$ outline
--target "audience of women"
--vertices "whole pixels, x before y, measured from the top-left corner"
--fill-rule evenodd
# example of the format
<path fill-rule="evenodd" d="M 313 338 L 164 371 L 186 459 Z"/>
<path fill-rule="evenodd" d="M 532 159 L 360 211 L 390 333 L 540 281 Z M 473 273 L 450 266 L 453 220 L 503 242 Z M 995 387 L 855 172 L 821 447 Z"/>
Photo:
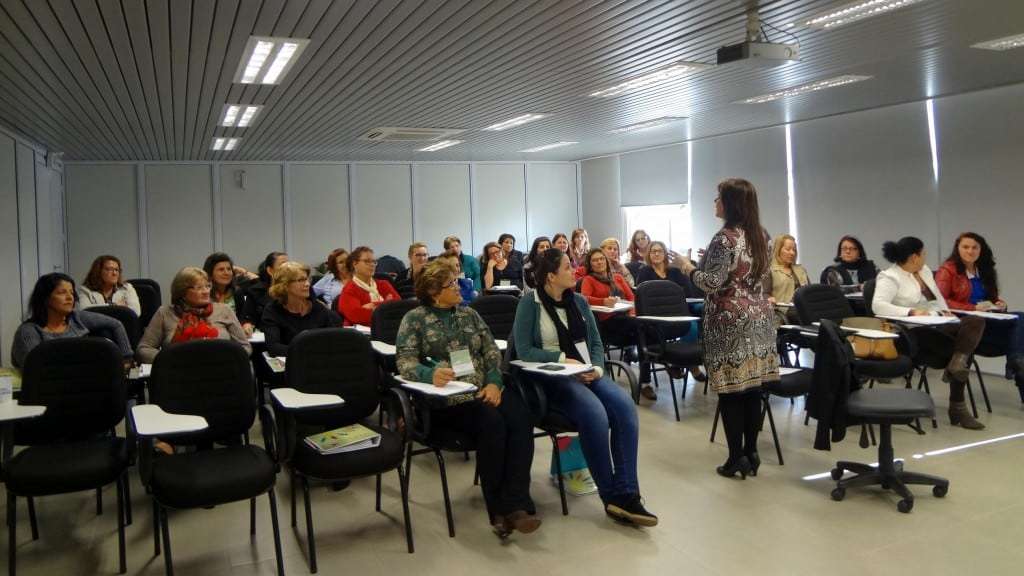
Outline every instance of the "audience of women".
<path fill-rule="evenodd" d="M 501 247 L 505 258 L 509 263 L 514 273 L 518 273 L 520 280 L 522 277 L 522 271 L 524 263 L 524 254 L 520 251 L 515 249 L 516 239 L 512 234 L 504 233 L 498 237 L 498 243 Z M 520 287 L 523 285 L 520 282 Z"/>
<path fill-rule="evenodd" d="M 264 332 L 267 351 L 271 356 L 287 356 L 289 343 L 301 332 L 312 329 L 342 326 L 341 316 L 309 297 L 310 277 L 310 269 L 307 265 L 297 262 L 286 262 L 276 268 L 269 294 L 274 300 L 264 308 L 260 329 Z"/>
<path fill-rule="evenodd" d="M 276 267 L 288 261 L 288 254 L 281 252 L 270 252 L 259 265 L 258 281 L 252 282 L 246 291 L 244 309 L 238 317 L 247 334 L 251 334 L 262 318 L 263 309 L 270 303 L 269 289 Z"/>
<path fill-rule="evenodd" d="M 966 232 L 957 237 L 952 252 L 936 273 L 935 280 L 940 292 L 950 308 L 960 310 L 1006 312 L 1008 305 L 1001 297 L 993 252 L 984 237 L 972 232 Z M 987 320 L 980 347 L 991 350 L 1006 351 L 1006 378 L 1015 381 L 1024 403 L 1024 314 L 1015 311 L 1016 320 Z"/>
<path fill-rule="evenodd" d="M 629 395 L 604 373 L 604 351 L 596 321 L 584 297 L 574 292 L 574 272 L 568 257 L 560 250 L 552 248 L 538 255 L 534 261 L 534 281 L 537 289 L 520 298 L 513 327 L 516 355 L 524 361 L 591 365 L 593 369 L 574 376 L 536 376 L 545 390 L 548 401 L 577 427 L 584 456 L 608 515 L 618 520 L 644 526 L 655 526 L 658 518 L 645 509 L 640 493 L 637 471 L 638 419 L 634 405 Z"/>
<path fill-rule="evenodd" d="M 457 280 L 457 270 L 446 259 L 437 259 L 427 265 L 416 280 L 416 293 L 421 305 L 407 313 L 401 323 L 396 342 L 396 362 L 402 378 L 442 386 L 453 380 L 472 383 L 478 388 L 477 393 L 463 401 L 433 413 L 433 419 L 473 437 L 477 442 L 477 468 L 488 514 L 495 532 L 503 537 L 514 531 L 529 533 L 538 529 L 542 521 L 526 511 L 535 509 L 529 492 L 534 445 L 532 418 L 517 391 L 505 389 L 500 368 L 502 357 L 487 326 L 474 309 L 462 306 Z"/>
<path fill-rule="evenodd" d="M 601 241 L 600 247 L 606 258 L 611 272 L 622 276 L 628 285 L 634 287 L 636 283 L 630 270 L 620 262 L 620 247 L 619 242 L 614 236 Z"/>
<path fill-rule="evenodd" d="M 511 285 L 522 288 L 522 271 L 514 269 L 510 262 L 506 260 L 504 252 L 498 243 L 490 242 L 485 245 L 480 259 L 480 263 L 483 270 L 483 288 L 488 290 L 495 286 Z"/>
<path fill-rule="evenodd" d="M 768 290 L 774 304 L 791 304 L 796 290 L 809 284 L 809 278 L 805 268 L 797 263 L 798 252 L 795 238 L 787 234 L 776 236 L 772 243 L 771 275 Z M 776 306 L 776 317 L 778 324 L 800 324 L 793 307 Z"/>
<path fill-rule="evenodd" d="M 136 359 L 143 363 L 152 363 L 162 347 L 170 344 L 200 339 L 230 339 L 241 344 L 248 354 L 252 351 L 246 334 L 233 311 L 225 304 L 212 302 L 210 282 L 207 275 L 202 269 L 194 267 L 184 267 L 176 274 L 171 285 L 171 304 L 159 307 L 140 340 L 136 353 Z"/>
<path fill-rule="evenodd" d="M 760 223 L 757 193 L 753 185 L 744 179 L 728 179 L 719 183 L 715 202 L 715 216 L 724 220 L 724 225 L 714 236 L 706 250 L 699 270 L 687 257 L 682 257 L 682 267 L 697 287 L 706 292 L 703 340 L 704 361 L 712 389 L 719 394 L 719 404 L 729 450 L 728 460 L 715 470 L 724 477 L 756 475 L 760 464 L 756 441 L 762 421 L 761 384 L 780 379 L 776 349 L 776 328 L 766 286 L 770 277 L 770 252 L 768 235 Z"/>
<path fill-rule="evenodd" d="M 340 295 L 345 284 L 350 280 L 351 276 L 346 266 L 348 251 L 343 248 L 336 248 L 330 252 L 324 263 L 326 273 L 312 287 L 313 292 L 316 297 L 329 306 L 334 303 L 335 299 Z"/>
<path fill-rule="evenodd" d="M 862 290 L 863 284 L 868 281 L 876 278 L 878 270 L 873 261 L 867 259 L 863 244 L 855 237 L 847 235 L 842 237 L 837 247 L 837 252 L 834 260 L 835 264 L 826 268 L 821 274 L 820 283 L 838 286 L 849 287 L 856 291 Z"/>
<path fill-rule="evenodd" d="M 587 231 L 582 228 L 577 228 L 572 231 L 569 254 L 571 265 L 575 268 L 582 267 L 587 256 L 591 248 Z"/>
<path fill-rule="evenodd" d="M 456 236 L 452 235 L 445 238 L 443 242 L 443 247 L 446 252 L 459 258 L 461 273 L 464 277 L 469 279 L 473 282 L 474 290 L 478 292 L 482 291 L 482 282 L 480 266 L 479 262 L 472 255 L 462 253 L 461 240 Z"/>
<path fill-rule="evenodd" d="M 11 359 L 14 367 L 22 368 L 28 355 L 41 342 L 55 339 L 100 335 L 111 338 L 118 347 L 125 358 L 130 359 L 133 353 L 129 340 L 122 324 L 113 318 L 85 310 L 76 310 L 77 296 L 75 284 L 72 278 L 62 273 L 51 273 L 41 276 L 36 282 L 28 302 L 29 318 L 18 327 L 14 335 L 11 350 Z"/>
<path fill-rule="evenodd" d="M 547 250 L 551 248 L 551 240 L 545 236 L 541 236 L 534 239 L 530 251 L 525 260 L 523 268 L 523 279 L 525 284 L 531 288 L 537 288 L 534 284 L 534 273 L 533 275 L 534 262 Z"/>
<path fill-rule="evenodd" d="M 356 247 L 350 254 L 346 262 L 346 267 L 352 276 L 350 282 L 346 283 L 338 300 L 338 311 L 344 319 L 345 325 L 357 325 L 370 326 L 373 310 L 383 302 L 393 300 L 399 300 L 400 296 L 388 281 L 374 278 L 374 273 L 377 262 L 371 249 L 365 246 Z"/>
<path fill-rule="evenodd" d="M 137 315 L 141 314 L 141 305 L 134 287 L 123 280 L 123 270 L 121 262 L 117 257 L 110 255 L 101 255 L 94 260 L 82 285 L 77 287 L 79 307 L 83 309 L 96 306 L 115 305 L 129 308 Z"/>
<path fill-rule="evenodd" d="M 634 231 L 628 246 L 629 261 L 625 264 L 636 280 L 642 267 L 646 265 L 647 256 L 647 252 L 650 242 L 650 238 L 644 230 L 640 229 Z M 639 283 L 639 278 L 636 282 Z"/>
<path fill-rule="evenodd" d="M 935 315 L 952 316 L 946 302 L 933 277 L 933 273 L 925 263 L 925 250 L 923 242 L 915 237 L 905 237 L 896 242 L 886 242 L 883 246 L 883 256 L 893 265 L 878 273 L 872 304 L 874 314 L 884 316 L 920 316 Z M 949 407 L 948 412 L 951 424 L 970 429 L 983 429 L 984 425 L 975 419 L 966 404 L 964 393 L 969 377 L 969 359 L 980 341 L 986 322 L 981 318 L 973 316 L 964 316 L 956 323 L 916 328 L 911 333 L 921 330 L 936 330 L 953 338 L 948 351 L 949 356 L 943 378 L 950 383 Z"/>
<path fill-rule="evenodd" d="M 244 295 L 241 289 L 236 284 L 235 266 L 230 256 L 222 252 L 215 252 L 207 257 L 202 268 L 210 280 L 211 288 L 211 300 L 216 303 L 226 304 L 237 316 L 244 308 Z"/>

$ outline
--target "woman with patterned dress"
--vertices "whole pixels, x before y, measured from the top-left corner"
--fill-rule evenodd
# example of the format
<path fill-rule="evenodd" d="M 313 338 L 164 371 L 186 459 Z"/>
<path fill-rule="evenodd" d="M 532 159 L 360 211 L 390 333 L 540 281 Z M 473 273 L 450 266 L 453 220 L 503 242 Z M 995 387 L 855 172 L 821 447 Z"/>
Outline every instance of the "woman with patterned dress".
<path fill-rule="evenodd" d="M 779 379 L 773 309 L 765 288 L 770 274 L 769 237 L 760 224 L 756 190 L 750 182 L 742 179 L 728 179 L 718 184 L 718 195 L 715 199 L 716 216 L 724 220 L 724 227 L 716 233 L 708 247 L 700 269 L 686 258 L 681 265 L 697 287 L 706 292 L 703 337 L 704 362 L 712 389 L 717 393 L 729 449 L 729 459 L 716 470 L 721 476 L 732 477 L 738 472 L 744 479 L 748 473 L 755 476 L 760 463 L 756 443 L 761 420 L 761 383 Z"/>

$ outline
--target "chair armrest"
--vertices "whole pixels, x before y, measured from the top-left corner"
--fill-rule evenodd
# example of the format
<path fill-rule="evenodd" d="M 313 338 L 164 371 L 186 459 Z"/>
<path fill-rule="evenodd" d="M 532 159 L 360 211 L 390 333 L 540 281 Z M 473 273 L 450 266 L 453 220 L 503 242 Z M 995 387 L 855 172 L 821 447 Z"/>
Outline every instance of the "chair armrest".
<path fill-rule="evenodd" d="M 636 404 L 639 404 L 640 394 L 640 386 L 636 377 L 626 363 L 616 360 L 605 359 L 605 368 L 612 366 L 620 368 L 620 372 L 624 372 L 626 374 L 630 390 L 631 396 Z"/>
<path fill-rule="evenodd" d="M 397 421 L 398 415 L 389 410 L 389 427 L 400 432 L 403 442 L 414 441 L 423 443 L 429 433 L 429 415 L 423 422 L 419 417 L 412 401 L 406 391 L 396 386 L 388 390 L 399 406 L 401 417 L 405 423 L 404 427 L 400 427 Z"/>
<path fill-rule="evenodd" d="M 332 394 L 316 394 L 304 393 L 289 387 L 275 388 L 271 390 L 271 394 L 277 406 L 285 410 L 293 411 L 297 411 L 343 405 L 345 402 L 340 396 Z"/>
<path fill-rule="evenodd" d="M 397 351 L 395 344 L 389 344 L 385 342 L 377 340 L 371 340 L 371 346 L 375 352 L 384 356 L 395 356 Z"/>
<path fill-rule="evenodd" d="M 166 412 L 155 404 L 134 405 L 129 414 L 135 433 L 142 437 L 170 437 L 197 432 L 207 429 L 209 425 L 203 416 L 172 414 Z"/>

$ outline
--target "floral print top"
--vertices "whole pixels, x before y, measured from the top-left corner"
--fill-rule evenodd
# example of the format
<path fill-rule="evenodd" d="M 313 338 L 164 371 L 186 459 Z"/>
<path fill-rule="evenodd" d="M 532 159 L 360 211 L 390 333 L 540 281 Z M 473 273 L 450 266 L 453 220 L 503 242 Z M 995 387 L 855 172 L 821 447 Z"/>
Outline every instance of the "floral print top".
<path fill-rule="evenodd" d="M 420 382 L 431 383 L 435 369 L 450 367 L 450 353 L 462 349 L 468 349 L 475 369 L 473 374 L 458 377 L 459 381 L 471 383 L 481 388 L 491 383 L 503 389 L 500 367 L 502 357 L 488 327 L 476 311 L 471 308 L 459 306 L 447 310 L 431 306 L 420 306 L 407 313 L 402 320 L 396 340 L 396 362 L 400 375 L 406 379 Z"/>

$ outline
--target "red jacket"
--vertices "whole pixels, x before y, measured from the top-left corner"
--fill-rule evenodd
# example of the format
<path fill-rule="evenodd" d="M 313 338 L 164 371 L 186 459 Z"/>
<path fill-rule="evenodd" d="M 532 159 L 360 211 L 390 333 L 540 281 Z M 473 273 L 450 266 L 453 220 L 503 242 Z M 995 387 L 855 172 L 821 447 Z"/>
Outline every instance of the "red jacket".
<path fill-rule="evenodd" d="M 946 260 L 935 273 L 935 282 L 950 309 L 975 310 L 976 306 L 970 302 L 972 288 L 970 280 L 966 274 L 958 273 L 954 261 Z M 996 295 L 988 295 L 990 300 L 994 300 Z"/>
<path fill-rule="evenodd" d="M 591 275 L 583 276 L 580 292 L 591 306 L 604 306 L 604 300 L 611 296 L 611 290 L 609 286 Z M 632 302 L 634 299 L 634 293 L 628 284 L 620 274 L 614 274 L 613 281 L 622 295 L 622 299 Z M 597 319 L 602 321 L 612 316 L 612 313 L 596 313 Z"/>
<path fill-rule="evenodd" d="M 367 309 L 362 306 L 371 302 L 370 293 L 357 285 L 353 280 L 346 283 L 338 300 L 338 312 L 343 316 L 345 326 L 358 325 L 370 326 L 373 309 Z M 374 279 L 378 291 L 385 301 L 402 299 L 395 289 L 386 280 Z"/>

